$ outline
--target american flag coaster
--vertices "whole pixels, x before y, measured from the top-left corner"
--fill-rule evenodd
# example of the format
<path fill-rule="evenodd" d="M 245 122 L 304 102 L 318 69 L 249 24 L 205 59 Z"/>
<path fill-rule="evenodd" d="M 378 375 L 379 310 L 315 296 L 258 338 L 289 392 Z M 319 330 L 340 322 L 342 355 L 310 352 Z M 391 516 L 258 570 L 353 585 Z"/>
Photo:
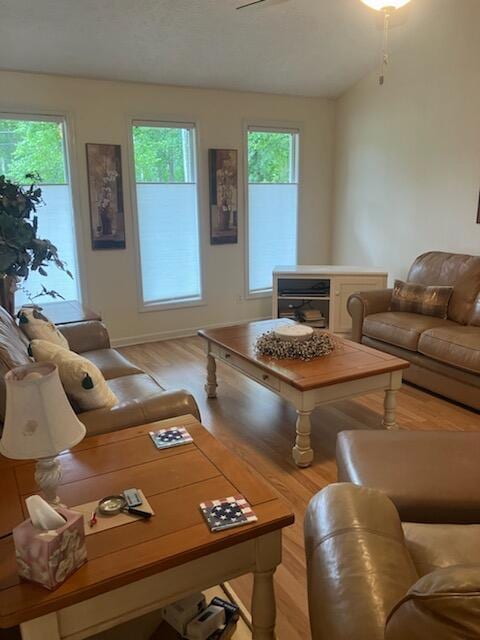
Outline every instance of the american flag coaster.
<path fill-rule="evenodd" d="M 200 508 L 209 527 L 212 532 L 219 531 L 251 523 L 259 520 L 248 503 L 242 495 L 235 495 L 237 496 L 228 497 L 201 503 Z"/>
<path fill-rule="evenodd" d="M 185 427 L 181 427 L 174 428 L 162 429 L 155 432 L 148 432 L 157 449 L 165 449 L 182 445 L 192 443 L 193 439 Z"/>

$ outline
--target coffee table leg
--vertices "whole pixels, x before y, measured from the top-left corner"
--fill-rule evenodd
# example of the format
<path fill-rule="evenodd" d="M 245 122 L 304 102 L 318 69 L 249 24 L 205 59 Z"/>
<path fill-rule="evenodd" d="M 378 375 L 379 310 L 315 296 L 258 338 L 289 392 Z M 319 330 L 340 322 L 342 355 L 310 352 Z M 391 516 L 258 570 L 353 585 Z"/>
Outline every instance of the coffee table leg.
<path fill-rule="evenodd" d="M 396 394 L 402 383 L 402 372 L 394 372 L 391 376 L 389 387 L 385 390 L 384 405 L 384 411 L 383 426 L 389 430 L 395 430 L 399 428 L 396 422 Z"/>
<path fill-rule="evenodd" d="M 217 394 L 216 393 L 217 384 L 216 371 L 216 363 L 215 359 L 211 354 L 207 354 L 207 382 L 205 385 L 205 389 L 208 398 L 216 398 Z"/>
<path fill-rule="evenodd" d="M 311 419 L 310 421 L 311 411 L 307 411 L 297 410 L 296 431 L 296 441 L 292 451 L 293 458 L 297 466 L 302 467 L 308 467 L 313 460 L 313 450 L 311 447 Z"/>

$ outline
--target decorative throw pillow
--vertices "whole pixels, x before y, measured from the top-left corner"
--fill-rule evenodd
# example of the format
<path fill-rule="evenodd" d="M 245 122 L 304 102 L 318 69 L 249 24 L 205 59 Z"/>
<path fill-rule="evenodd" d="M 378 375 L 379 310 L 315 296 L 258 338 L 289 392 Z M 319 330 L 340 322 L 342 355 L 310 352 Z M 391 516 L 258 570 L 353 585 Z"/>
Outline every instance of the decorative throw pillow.
<path fill-rule="evenodd" d="M 42 314 L 40 309 L 35 307 L 22 307 L 17 315 L 20 328 L 30 340 L 39 339 L 47 341 L 60 346 L 66 349 L 70 349 L 68 342 L 58 329 L 54 323 L 49 320 L 46 316 Z"/>
<path fill-rule="evenodd" d="M 117 403 L 117 398 L 108 386 L 100 370 L 92 363 L 83 357 L 48 341 L 36 339 L 31 342 L 30 347 L 31 353 L 36 362 L 52 362 L 57 365 L 61 381 L 68 397 L 76 403 L 81 410 L 88 410 L 111 407 Z"/>
<path fill-rule="evenodd" d="M 445 286 L 426 286 L 415 283 L 404 282 L 400 280 L 395 280 L 390 307 L 390 311 L 395 311 L 408 312 L 437 317 L 446 319 L 447 315 L 449 301 L 453 291 L 453 287 Z"/>

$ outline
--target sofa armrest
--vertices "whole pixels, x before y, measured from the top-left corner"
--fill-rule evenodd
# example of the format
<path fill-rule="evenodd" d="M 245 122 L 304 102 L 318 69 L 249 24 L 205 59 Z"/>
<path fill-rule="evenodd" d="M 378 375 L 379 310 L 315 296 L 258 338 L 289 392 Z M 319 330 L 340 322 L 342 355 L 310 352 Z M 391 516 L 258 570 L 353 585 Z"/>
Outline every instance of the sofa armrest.
<path fill-rule="evenodd" d="M 418 578 L 417 573 L 406 547 L 399 517 L 393 504 L 383 493 L 349 484 L 331 484 L 313 498 L 307 510 L 305 525 L 310 620 L 313 640 L 383 640 L 386 619 L 393 606 L 403 597 Z"/>
<path fill-rule="evenodd" d="M 105 408 L 88 411 L 78 414 L 78 418 L 86 427 L 88 436 L 101 434 L 183 415 L 192 415 L 200 421 L 200 415 L 197 403 L 192 395 L 185 390 L 163 390 L 159 389 L 158 393 L 142 399 L 133 398 L 119 403 L 111 408 Z"/>
<path fill-rule="evenodd" d="M 67 340 L 71 350 L 77 353 L 82 353 L 87 351 L 91 351 L 110 348 L 110 341 L 107 329 L 103 323 L 99 321 L 87 321 L 83 322 L 62 325 L 57 327 Z"/>
<path fill-rule="evenodd" d="M 390 614 L 386 629 L 385 640 L 426 639 L 457 640 L 461 638 L 466 640 L 480 637 L 480 567 L 475 564 L 450 566 L 440 568 L 424 576 L 411 588 L 406 596 L 398 603 Z"/>
<path fill-rule="evenodd" d="M 478 497 L 480 482 L 480 432 L 426 431 L 366 431 L 345 431 L 340 433 L 337 440 L 337 458 L 338 478 L 339 482 L 350 482 L 382 491 L 390 497 L 399 512 L 402 521 L 409 522 L 465 524 L 480 523 L 480 505 Z"/>
<path fill-rule="evenodd" d="M 347 302 L 347 309 L 352 319 L 352 339 L 357 342 L 361 342 L 363 331 L 363 322 L 365 317 L 372 314 L 388 311 L 390 305 L 393 289 L 384 289 L 380 290 L 372 290 L 364 292 L 359 292 L 351 295 Z"/>

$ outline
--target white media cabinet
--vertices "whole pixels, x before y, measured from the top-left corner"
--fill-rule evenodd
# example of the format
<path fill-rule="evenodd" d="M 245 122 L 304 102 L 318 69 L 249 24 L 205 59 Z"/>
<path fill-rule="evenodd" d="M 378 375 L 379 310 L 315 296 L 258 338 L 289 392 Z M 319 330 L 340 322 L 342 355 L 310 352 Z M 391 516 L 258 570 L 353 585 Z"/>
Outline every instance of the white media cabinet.
<path fill-rule="evenodd" d="M 308 309 L 321 311 L 326 321 L 325 327 L 330 331 L 336 333 L 349 333 L 351 329 L 351 319 L 347 310 L 347 300 L 352 293 L 374 289 L 387 288 L 388 273 L 374 268 L 322 265 L 314 266 L 300 265 L 288 267 L 276 267 L 273 272 L 273 305 L 272 314 L 273 318 L 285 317 L 298 318 L 298 313 Z M 311 326 L 319 326 L 317 322 L 312 322 Z"/>

